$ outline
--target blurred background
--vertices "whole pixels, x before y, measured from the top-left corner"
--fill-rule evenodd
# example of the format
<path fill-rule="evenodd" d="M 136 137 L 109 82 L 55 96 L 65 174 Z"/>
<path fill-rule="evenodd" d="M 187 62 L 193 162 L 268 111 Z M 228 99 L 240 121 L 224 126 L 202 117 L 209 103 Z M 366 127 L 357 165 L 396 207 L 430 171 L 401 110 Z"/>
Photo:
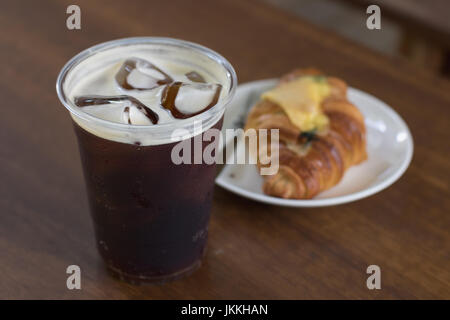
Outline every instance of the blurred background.
<path fill-rule="evenodd" d="M 297 0 L 260 0 L 285 10 L 297 16 L 329 31 L 333 31 L 345 37 L 390 56 L 399 57 L 409 60 L 411 63 L 427 72 L 444 76 L 450 78 L 450 0 L 444 0 Z M 381 9 L 381 30 L 370 30 L 360 26 L 365 25 L 367 16 L 361 14 L 370 4 L 378 4 Z"/>

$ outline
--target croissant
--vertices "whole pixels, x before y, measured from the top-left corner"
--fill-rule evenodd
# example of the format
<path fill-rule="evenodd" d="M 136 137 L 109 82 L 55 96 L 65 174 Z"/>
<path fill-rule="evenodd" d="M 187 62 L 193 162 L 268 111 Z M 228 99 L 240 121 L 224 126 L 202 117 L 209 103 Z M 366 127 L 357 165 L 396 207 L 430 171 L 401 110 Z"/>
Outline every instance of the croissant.
<path fill-rule="evenodd" d="M 320 129 L 306 130 L 296 125 L 296 119 L 292 119 L 280 104 L 269 99 L 263 99 L 253 106 L 246 120 L 245 130 L 251 129 L 279 129 L 279 170 L 273 175 L 264 176 L 263 192 L 269 195 L 283 198 L 300 199 L 311 199 L 321 192 L 335 186 L 342 178 L 346 169 L 367 159 L 366 146 L 366 130 L 363 116 L 359 110 L 347 100 L 347 86 L 345 82 L 337 78 L 325 76 L 319 71 L 315 69 L 297 69 L 281 77 L 278 87 L 304 77 L 320 77 L 320 81 L 326 84 L 326 93 L 320 100 L 318 104 L 320 115 L 326 117 L 326 123 Z M 263 166 L 258 156 L 257 163 L 259 167 Z M 294 92 L 295 96 L 300 93 Z"/>

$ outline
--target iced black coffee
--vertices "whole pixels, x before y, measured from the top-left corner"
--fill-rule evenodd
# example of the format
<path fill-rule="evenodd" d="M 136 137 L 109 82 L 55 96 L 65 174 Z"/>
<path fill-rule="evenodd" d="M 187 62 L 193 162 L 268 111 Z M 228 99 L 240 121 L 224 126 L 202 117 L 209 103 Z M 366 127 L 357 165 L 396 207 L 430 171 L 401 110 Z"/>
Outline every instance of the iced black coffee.
<path fill-rule="evenodd" d="M 193 159 L 209 145 L 220 142 L 202 138 L 209 130 L 220 129 L 225 108 L 233 95 L 236 82 L 234 71 L 229 63 L 217 53 L 203 47 L 179 40 L 156 38 L 130 38 L 98 45 L 79 54 L 64 67 L 58 79 L 57 88 L 61 100 L 71 113 L 78 142 L 86 182 L 88 198 L 96 235 L 97 247 L 109 270 L 118 277 L 133 282 L 170 280 L 192 272 L 199 266 L 206 247 L 215 173 L 215 165 L 209 161 L 174 162 L 172 149 L 179 143 L 192 144 L 188 158 Z M 201 148 L 193 146 L 197 141 Z"/>

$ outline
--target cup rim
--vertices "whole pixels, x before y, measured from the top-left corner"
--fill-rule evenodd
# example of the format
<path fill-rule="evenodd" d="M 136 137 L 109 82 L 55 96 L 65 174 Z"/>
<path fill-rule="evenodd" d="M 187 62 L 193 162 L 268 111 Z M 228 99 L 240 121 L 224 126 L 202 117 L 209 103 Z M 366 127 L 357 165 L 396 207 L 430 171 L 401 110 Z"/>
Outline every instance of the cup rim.
<path fill-rule="evenodd" d="M 113 40 L 101 43 L 90 47 L 82 51 L 70 59 L 62 68 L 57 78 L 56 85 L 57 94 L 60 101 L 71 114 L 88 122 L 94 122 L 103 126 L 119 130 L 125 130 L 159 132 L 167 130 L 186 126 L 190 126 L 194 123 L 206 121 L 223 111 L 234 95 L 237 87 L 237 76 L 234 69 L 228 60 L 218 53 L 202 45 L 180 39 L 164 37 L 127 37 Z M 156 44 L 180 46 L 186 48 L 191 49 L 210 58 L 222 66 L 226 70 L 226 75 L 230 82 L 229 90 L 225 98 L 209 109 L 195 116 L 185 119 L 154 125 L 133 125 L 115 122 L 99 118 L 83 111 L 69 100 L 64 91 L 63 85 L 66 78 L 70 72 L 80 63 L 96 53 L 116 47 L 135 44 Z"/>

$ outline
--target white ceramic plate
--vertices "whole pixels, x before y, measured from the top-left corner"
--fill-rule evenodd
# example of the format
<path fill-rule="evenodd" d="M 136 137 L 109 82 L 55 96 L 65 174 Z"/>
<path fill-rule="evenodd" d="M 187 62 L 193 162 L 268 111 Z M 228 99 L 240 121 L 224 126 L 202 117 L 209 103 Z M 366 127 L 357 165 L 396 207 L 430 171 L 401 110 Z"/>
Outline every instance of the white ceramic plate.
<path fill-rule="evenodd" d="M 403 119 L 391 108 L 383 102 L 371 95 L 354 88 L 348 88 L 348 99 L 357 106 L 364 116 L 367 130 L 367 142 L 368 160 L 358 165 L 348 169 L 339 184 L 309 200 L 298 200 L 284 199 L 265 195 L 262 191 L 262 178 L 254 165 L 227 164 L 216 179 L 216 183 L 220 186 L 239 195 L 258 201 L 276 205 L 299 207 L 316 207 L 334 205 L 350 202 L 370 196 L 386 188 L 396 181 L 405 171 L 409 165 L 413 154 L 413 142 L 411 134 Z M 224 129 L 242 127 L 249 109 L 258 100 L 261 93 L 276 85 L 277 79 L 270 79 L 247 83 L 239 86 L 234 99 L 227 109 L 224 120 Z"/>

